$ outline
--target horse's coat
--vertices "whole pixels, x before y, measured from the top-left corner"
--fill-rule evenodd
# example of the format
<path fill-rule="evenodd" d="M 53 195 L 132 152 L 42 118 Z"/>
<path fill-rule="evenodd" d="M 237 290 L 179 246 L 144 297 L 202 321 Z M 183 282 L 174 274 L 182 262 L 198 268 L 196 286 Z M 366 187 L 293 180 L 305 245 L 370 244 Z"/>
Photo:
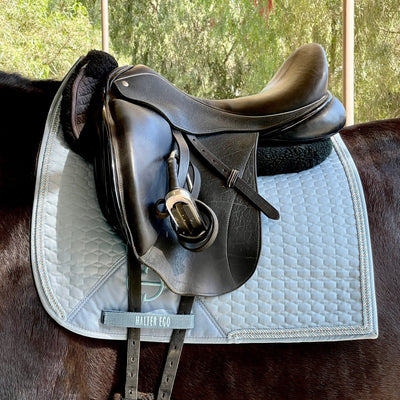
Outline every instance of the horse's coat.
<path fill-rule="evenodd" d="M 356 162 L 364 187 L 369 216 L 375 267 L 376 288 L 380 326 L 380 336 L 377 340 L 333 343 L 252 345 L 226 346 L 221 345 L 203 346 L 187 345 L 184 349 L 173 396 L 174 400 L 201 399 L 352 399 L 397 400 L 400 392 L 400 284 L 399 280 L 400 260 L 400 120 L 388 120 L 353 126 L 343 130 L 342 135 Z M 81 338 L 56 326 L 42 309 L 35 291 L 30 270 L 29 245 L 29 229 L 33 190 L 33 175 L 36 153 L 43 129 L 44 119 L 54 90 L 47 87 L 42 90 L 25 80 L 17 80 L 17 97 L 11 98 L 10 87 L 0 75 L 0 110 L 2 118 L 0 157 L 0 399 L 36 400 L 43 399 L 66 400 L 109 399 L 115 391 L 122 391 L 124 376 L 124 344 Z M 149 392 L 154 391 L 161 372 L 164 345 L 143 343 L 142 348 L 140 389 Z"/>

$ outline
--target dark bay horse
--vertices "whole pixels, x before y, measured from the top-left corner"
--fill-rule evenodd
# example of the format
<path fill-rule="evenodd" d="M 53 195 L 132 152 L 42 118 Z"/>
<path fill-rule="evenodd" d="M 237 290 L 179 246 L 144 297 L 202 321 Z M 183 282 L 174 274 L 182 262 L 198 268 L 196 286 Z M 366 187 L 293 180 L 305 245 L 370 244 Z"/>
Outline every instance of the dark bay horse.
<path fill-rule="evenodd" d="M 205 400 L 352 399 L 397 400 L 400 396 L 400 120 L 384 120 L 344 128 L 341 134 L 355 160 L 363 183 L 369 215 L 374 260 L 380 334 L 377 340 L 350 341 L 325 343 L 248 345 L 185 345 L 173 395 L 174 400 Z M 107 400 L 123 390 L 125 371 L 125 343 L 84 338 L 71 333 L 56 325 L 42 308 L 34 286 L 30 265 L 29 237 L 36 157 L 48 108 L 58 86 L 57 82 L 33 82 L 14 75 L 0 73 L 0 86 L 1 143 L 0 150 L 0 400 Z M 164 344 L 142 343 L 140 389 L 145 392 L 154 392 L 160 378 L 166 348 Z"/>

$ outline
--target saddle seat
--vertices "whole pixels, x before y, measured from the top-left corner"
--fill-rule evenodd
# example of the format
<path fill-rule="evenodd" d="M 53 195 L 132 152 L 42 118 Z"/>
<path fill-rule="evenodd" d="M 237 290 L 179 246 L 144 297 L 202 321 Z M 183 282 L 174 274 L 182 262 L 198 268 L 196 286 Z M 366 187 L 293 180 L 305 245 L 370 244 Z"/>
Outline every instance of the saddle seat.
<path fill-rule="evenodd" d="M 309 44 L 299 48 L 289 56 L 265 87 L 260 93 L 253 95 L 230 99 L 218 100 L 202 100 L 211 106 L 235 113 L 251 115 L 260 115 L 287 112 L 314 102 L 326 95 L 328 80 L 328 70 L 325 53 L 321 46 L 317 44 Z"/>

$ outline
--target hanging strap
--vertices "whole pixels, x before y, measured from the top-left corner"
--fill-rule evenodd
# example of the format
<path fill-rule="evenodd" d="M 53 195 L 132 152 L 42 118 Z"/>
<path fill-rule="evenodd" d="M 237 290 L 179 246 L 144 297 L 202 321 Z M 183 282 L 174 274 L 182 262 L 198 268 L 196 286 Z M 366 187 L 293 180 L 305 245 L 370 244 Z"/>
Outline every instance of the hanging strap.
<path fill-rule="evenodd" d="M 128 328 L 127 349 L 126 371 L 125 394 L 125 400 L 138 400 L 138 382 L 139 370 L 140 348 L 140 328 Z M 133 253 L 131 246 L 128 246 L 128 311 L 137 312 L 141 312 L 141 265 Z"/>
<path fill-rule="evenodd" d="M 174 329 L 171 336 L 167 358 L 165 364 L 159 391 L 157 396 L 157 400 L 169 400 L 171 396 L 176 376 L 181 354 L 187 329 Z M 194 296 L 182 296 L 179 304 L 178 315 L 186 315 L 190 314 L 194 300 Z"/>

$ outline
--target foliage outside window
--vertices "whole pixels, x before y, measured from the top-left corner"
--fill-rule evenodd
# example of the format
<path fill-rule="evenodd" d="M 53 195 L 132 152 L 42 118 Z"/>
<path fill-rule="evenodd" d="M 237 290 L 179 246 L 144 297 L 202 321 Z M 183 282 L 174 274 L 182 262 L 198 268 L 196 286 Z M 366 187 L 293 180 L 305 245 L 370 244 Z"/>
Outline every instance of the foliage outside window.
<path fill-rule="evenodd" d="M 145 0 L 109 0 L 111 52 L 120 64 L 143 63 L 160 72 L 182 89 L 198 96 L 221 98 L 255 93 L 261 90 L 290 53 L 305 43 L 318 42 L 325 48 L 330 69 L 330 89 L 337 97 L 342 98 L 342 0 Z M 0 69 L 17 72 L 37 79 L 50 78 L 60 79 L 79 56 L 94 48 L 101 47 L 100 0 L 0 0 Z M 359 122 L 400 116 L 400 12 L 397 0 L 355 0 L 356 21 L 355 48 L 355 120 Z"/>

